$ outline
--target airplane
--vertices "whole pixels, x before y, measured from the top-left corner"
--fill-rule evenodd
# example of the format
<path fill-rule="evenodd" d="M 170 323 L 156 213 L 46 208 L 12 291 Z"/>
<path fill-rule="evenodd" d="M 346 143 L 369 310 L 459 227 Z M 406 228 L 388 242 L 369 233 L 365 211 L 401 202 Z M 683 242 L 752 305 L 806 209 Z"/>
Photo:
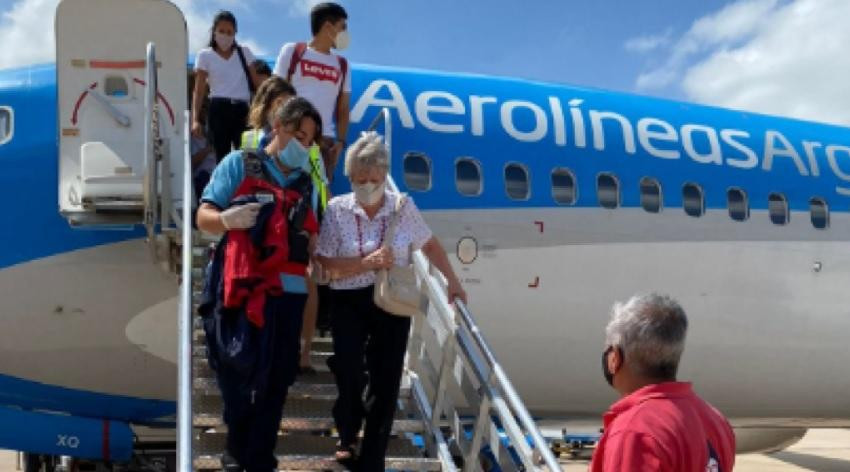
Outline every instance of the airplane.
<path fill-rule="evenodd" d="M 393 119 L 391 174 L 402 190 L 410 194 L 449 252 L 468 292 L 472 311 L 530 410 L 543 421 L 600 423 L 599 416 L 616 398 L 602 378 L 598 360 L 611 304 L 637 292 L 660 291 L 678 298 L 688 313 L 691 326 L 679 377 L 693 381 L 697 391 L 731 419 L 741 450 L 780 448 L 801 437 L 807 428 L 850 427 L 850 361 L 845 338 L 850 326 L 845 290 L 850 282 L 850 133 L 843 127 L 622 93 L 521 79 L 354 64 L 350 138 L 356 136 L 385 107 Z M 4 194 L 0 248 L 0 448 L 107 459 L 129 455 L 127 437 L 142 436 L 141 427 L 173 424 L 175 411 L 177 285 L 174 276 L 151 262 L 152 248 L 145 242 L 171 214 L 165 205 L 159 215 L 140 211 L 150 194 L 171 195 L 179 208 L 187 82 L 192 76 L 182 12 L 165 1 L 62 0 L 57 10 L 57 62 L 0 70 L 0 188 Z M 145 99 L 159 103 L 158 132 L 164 143 L 160 181 L 152 183 L 143 173 L 144 111 Z M 157 44 L 158 96 L 147 90 L 144 46 L 149 40 Z M 340 175 L 333 193 L 350 191 Z M 153 245 L 153 258 L 169 252 Z"/>

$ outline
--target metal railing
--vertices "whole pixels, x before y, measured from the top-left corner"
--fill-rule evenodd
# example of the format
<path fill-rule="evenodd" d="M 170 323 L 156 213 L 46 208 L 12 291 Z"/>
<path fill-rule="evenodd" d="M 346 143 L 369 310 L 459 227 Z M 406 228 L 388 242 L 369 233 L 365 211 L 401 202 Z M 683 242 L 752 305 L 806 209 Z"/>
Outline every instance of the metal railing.
<path fill-rule="evenodd" d="M 190 143 L 190 112 L 186 110 L 184 122 L 184 154 L 182 228 L 182 260 L 178 321 L 178 367 L 177 444 L 177 472 L 192 472 L 192 328 L 192 316 L 193 302 L 192 298 L 193 244 L 194 238 L 192 220 L 193 185 L 192 181 Z"/>
<path fill-rule="evenodd" d="M 423 295 L 423 315 L 415 318 L 408 354 L 408 369 L 413 397 L 427 428 L 426 445 L 443 463 L 446 470 L 456 470 L 449 444 L 456 446 L 463 456 L 463 470 L 480 470 L 482 462 L 496 461 L 506 470 L 540 470 L 542 465 L 551 471 L 561 470 L 559 464 L 465 304 L 459 300 L 452 304 L 448 300 L 445 279 L 421 251 L 415 251 L 412 259 Z M 384 108 L 367 129 L 375 130 L 383 123 L 385 142 L 392 157 L 392 122 L 389 110 Z M 387 186 L 394 192 L 399 191 L 390 173 Z M 448 441 L 443 431 L 450 431 Z M 436 368 L 432 359 L 439 359 Z"/>

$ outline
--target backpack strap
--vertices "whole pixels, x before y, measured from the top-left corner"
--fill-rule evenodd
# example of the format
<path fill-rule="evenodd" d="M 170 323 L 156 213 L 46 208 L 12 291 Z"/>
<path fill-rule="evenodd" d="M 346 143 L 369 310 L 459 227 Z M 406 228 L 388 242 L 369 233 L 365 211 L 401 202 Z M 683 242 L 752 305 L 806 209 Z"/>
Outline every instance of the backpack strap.
<path fill-rule="evenodd" d="M 243 51 L 242 46 L 236 44 L 235 47 L 248 83 L 249 91 L 251 96 L 255 95 L 256 89 L 255 85 L 253 82 Z"/>
<path fill-rule="evenodd" d="M 291 57 L 286 79 L 291 83 L 295 70 L 296 66 L 302 59 L 307 49 L 307 43 L 303 42 L 297 42 L 295 46 L 293 53 Z"/>
<path fill-rule="evenodd" d="M 348 62 L 346 58 L 340 55 L 337 55 L 339 61 L 341 72 L 341 79 L 339 91 L 337 96 L 341 96 L 344 91 L 344 87 L 346 76 L 348 72 Z"/>

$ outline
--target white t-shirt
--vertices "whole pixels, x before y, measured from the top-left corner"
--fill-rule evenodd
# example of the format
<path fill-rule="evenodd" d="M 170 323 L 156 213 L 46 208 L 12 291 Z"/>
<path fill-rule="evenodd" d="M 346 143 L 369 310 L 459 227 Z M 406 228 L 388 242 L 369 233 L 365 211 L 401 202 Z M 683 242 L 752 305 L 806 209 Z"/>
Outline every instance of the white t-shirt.
<path fill-rule="evenodd" d="M 290 81 L 296 90 L 297 94 L 309 100 L 318 111 L 321 116 L 324 136 L 336 137 L 334 120 L 337 100 L 342 85 L 342 92 L 351 92 L 351 72 L 349 67 L 344 78 L 344 83 L 340 84 L 342 73 L 339 56 L 335 54 L 325 54 L 308 47 L 301 59 L 296 66 Z M 274 68 L 274 74 L 286 80 L 296 43 L 285 43 L 281 49 Z"/>
<path fill-rule="evenodd" d="M 208 73 L 208 82 L 210 89 L 210 98 L 226 98 L 246 101 L 250 101 L 250 90 L 247 77 L 241 63 L 238 52 L 234 50 L 229 59 L 223 59 L 213 48 L 207 47 L 198 52 L 195 63 L 195 71 L 202 70 Z M 248 67 L 255 61 L 255 57 L 248 47 L 241 45 Z"/>
<path fill-rule="evenodd" d="M 371 221 L 354 197 L 353 192 L 330 199 L 322 222 L 316 251 L 317 255 L 331 258 L 340 257 L 363 257 L 378 249 L 383 243 L 397 203 L 398 194 L 386 191 L 384 203 Z M 401 267 L 410 263 L 410 252 L 420 249 L 432 237 L 432 233 L 412 200 L 409 196 L 400 210 L 400 217 L 391 246 L 395 263 Z M 375 283 L 375 271 L 368 271 L 350 277 L 330 281 L 331 288 L 340 290 L 362 288 Z"/>

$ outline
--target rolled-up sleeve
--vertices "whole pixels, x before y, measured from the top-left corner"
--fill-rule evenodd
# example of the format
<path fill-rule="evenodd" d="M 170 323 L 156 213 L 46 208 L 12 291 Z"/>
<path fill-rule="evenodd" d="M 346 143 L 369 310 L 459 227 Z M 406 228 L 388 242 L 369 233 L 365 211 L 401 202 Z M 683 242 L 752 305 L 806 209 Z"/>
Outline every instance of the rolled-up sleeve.
<path fill-rule="evenodd" d="M 316 255 L 324 257 L 336 257 L 341 243 L 340 238 L 340 232 L 338 214 L 338 207 L 329 205 L 323 219 L 320 229 L 318 243 L 316 250 Z"/>
<path fill-rule="evenodd" d="M 242 155 L 240 151 L 233 151 L 220 162 L 213 172 L 209 182 L 203 192 L 201 202 L 213 204 L 220 209 L 225 209 L 229 207 L 231 198 L 244 178 L 244 170 L 243 166 Z"/>

